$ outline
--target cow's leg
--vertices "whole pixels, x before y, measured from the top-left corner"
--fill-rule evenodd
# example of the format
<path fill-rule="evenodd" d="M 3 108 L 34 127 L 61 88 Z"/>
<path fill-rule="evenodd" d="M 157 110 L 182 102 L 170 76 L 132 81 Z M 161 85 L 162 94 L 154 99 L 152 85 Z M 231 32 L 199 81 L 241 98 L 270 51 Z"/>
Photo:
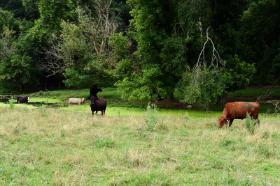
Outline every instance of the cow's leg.
<path fill-rule="evenodd" d="M 259 128 L 260 124 L 260 120 L 258 119 L 258 115 L 254 116 L 251 117 L 256 121 L 256 124 Z"/>
<path fill-rule="evenodd" d="M 230 119 L 232 120 L 229 120 L 229 126 L 230 128 L 232 124 L 234 119 Z"/>
<path fill-rule="evenodd" d="M 256 124 L 259 128 L 260 126 L 260 121 L 257 117 L 256 122 Z"/>
<path fill-rule="evenodd" d="M 258 119 L 257 118 L 256 123 L 259 127 L 260 125 L 260 120 Z"/>

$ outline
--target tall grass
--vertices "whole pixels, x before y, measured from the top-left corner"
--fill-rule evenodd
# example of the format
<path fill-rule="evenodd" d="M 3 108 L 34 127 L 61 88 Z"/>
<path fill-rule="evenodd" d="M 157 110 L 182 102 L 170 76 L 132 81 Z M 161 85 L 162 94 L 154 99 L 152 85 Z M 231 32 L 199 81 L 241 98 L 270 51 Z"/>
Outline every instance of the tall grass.
<path fill-rule="evenodd" d="M 145 120 L 147 126 L 147 130 L 152 131 L 155 129 L 158 122 L 157 108 L 155 104 L 153 104 L 149 103 L 147 107 L 146 115 Z"/>
<path fill-rule="evenodd" d="M 141 114 L 113 115 L 92 117 L 90 112 L 77 112 L 46 108 L 34 109 L 17 108 L 11 109 L 7 108 L 0 108 L 0 185 L 279 185 L 280 148 L 278 148 L 280 141 L 280 116 L 261 115 L 261 126 L 253 135 L 249 134 L 243 124 L 246 121 L 234 121 L 231 128 L 218 129 L 215 127 L 216 115 L 201 113 L 196 115 L 190 113 L 172 114 L 165 112 L 157 115 L 157 125 L 165 126 L 164 130 L 158 127 L 154 130 L 145 132 L 141 130 L 147 126 L 145 111 Z"/>

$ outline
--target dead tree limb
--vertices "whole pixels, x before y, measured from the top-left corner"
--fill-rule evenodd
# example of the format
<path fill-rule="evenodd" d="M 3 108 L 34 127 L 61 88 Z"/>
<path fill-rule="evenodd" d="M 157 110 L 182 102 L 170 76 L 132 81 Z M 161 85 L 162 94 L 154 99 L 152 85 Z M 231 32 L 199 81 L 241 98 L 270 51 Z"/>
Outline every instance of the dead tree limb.
<path fill-rule="evenodd" d="M 224 65 L 224 63 L 217 50 L 213 41 L 209 35 L 209 26 L 206 31 L 206 41 L 205 41 L 198 57 L 197 62 L 195 66 L 195 68 L 201 68 L 201 67 L 205 68 L 209 67 L 210 68 L 216 68 L 220 65 Z M 209 43 L 211 48 L 212 48 L 211 57 L 211 61 L 207 61 L 206 50 Z"/>

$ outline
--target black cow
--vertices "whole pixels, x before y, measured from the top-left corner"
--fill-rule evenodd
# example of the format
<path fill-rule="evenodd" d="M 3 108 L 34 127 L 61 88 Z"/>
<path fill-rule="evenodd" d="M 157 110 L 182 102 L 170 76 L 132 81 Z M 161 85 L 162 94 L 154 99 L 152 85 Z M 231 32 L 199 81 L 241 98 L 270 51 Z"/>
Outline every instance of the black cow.
<path fill-rule="evenodd" d="M 98 110 L 99 111 L 101 111 L 101 114 L 104 115 L 106 110 L 107 103 L 105 99 L 101 98 L 97 98 L 97 96 L 92 96 L 91 99 L 91 103 L 90 105 L 92 113 L 93 116 L 95 111 L 97 115 Z"/>
<path fill-rule="evenodd" d="M 27 96 L 16 96 L 17 103 L 28 103 L 29 99 L 29 97 Z"/>
<path fill-rule="evenodd" d="M 89 98 L 91 99 L 93 95 L 94 96 L 97 97 L 97 93 L 102 91 L 102 89 L 97 87 L 96 85 L 92 85 L 90 89 L 90 94 Z"/>

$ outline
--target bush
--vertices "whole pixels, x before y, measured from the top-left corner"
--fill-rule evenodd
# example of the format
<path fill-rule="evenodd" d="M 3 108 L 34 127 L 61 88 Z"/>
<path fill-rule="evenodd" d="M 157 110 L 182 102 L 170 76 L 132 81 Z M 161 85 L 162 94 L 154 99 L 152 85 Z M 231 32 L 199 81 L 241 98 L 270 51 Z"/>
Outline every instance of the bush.
<path fill-rule="evenodd" d="M 160 79 L 162 73 L 159 66 L 157 65 L 150 65 L 145 67 L 142 72 L 138 73 L 134 73 L 131 77 L 125 77 L 124 79 L 119 81 L 115 84 L 118 88 L 123 98 L 130 100 L 155 100 L 159 98 L 165 98 L 167 97 L 167 93 L 166 89 Z"/>
<path fill-rule="evenodd" d="M 230 86 L 229 88 L 232 90 L 240 89 L 245 87 L 249 85 L 250 81 L 253 77 L 256 71 L 256 70 L 253 64 L 246 63 L 246 62 L 241 60 L 236 54 L 235 56 L 228 59 L 226 65 L 228 69 L 229 67 L 229 71 L 231 79 Z"/>
<path fill-rule="evenodd" d="M 256 121 L 249 116 L 249 115 L 248 113 L 245 121 L 245 127 L 250 134 L 254 134 L 255 132 L 256 126 L 255 128 L 256 124 Z"/>
<path fill-rule="evenodd" d="M 206 106 L 210 104 L 212 102 L 216 102 L 218 98 L 219 97 L 223 94 L 229 81 L 229 74 L 220 70 L 216 69 L 203 68 L 199 68 L 197 69 L 192 71 L 188 71 L 184 74 L 182 79 L 177 88 L 175 91 L 175 97 L 176 97 L 181 100 L 188 103 L 200 103 L 205 105 Z"/>

